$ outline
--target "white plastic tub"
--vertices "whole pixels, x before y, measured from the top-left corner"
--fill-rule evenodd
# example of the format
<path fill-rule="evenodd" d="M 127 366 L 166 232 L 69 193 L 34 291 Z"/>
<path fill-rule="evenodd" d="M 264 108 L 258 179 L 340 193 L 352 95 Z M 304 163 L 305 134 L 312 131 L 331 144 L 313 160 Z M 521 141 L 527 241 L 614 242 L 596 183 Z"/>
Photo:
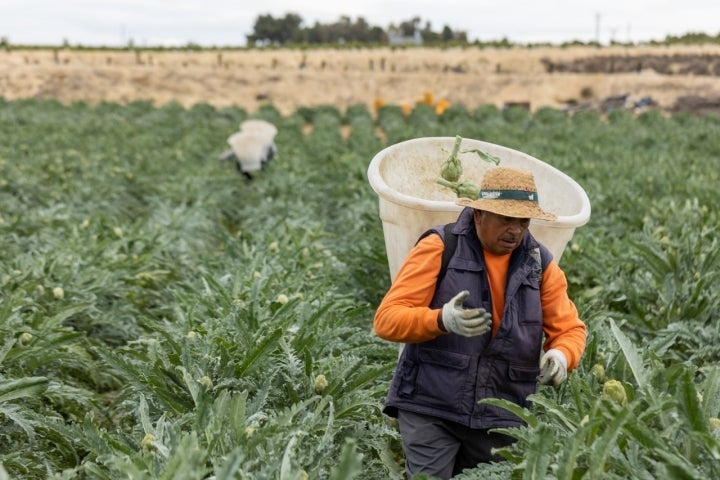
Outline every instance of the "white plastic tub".
<path fill-rule="evenodd" d="M 388 147 L 376 154 L 368 167 L 368 178 L 373 190 L 379 195 L 379 211 L 382 222 L 391 280 L 395 278 L 397 271 L 410 250 L 424 231 L 434 226 L 455 221 L 462 208 L 454 203 L 457 197 L 453 191 L 436 183 L 442 163 L 450 155 L 456 137 L 424 137 L 401 142 Z M 463 139 L 460 150 L 478 149 L 499 157 L 501 166 L 513 166 L 533 171 L 542 208 L 557 215 L 555 221 L 532 220 L 530 227 L 532 234 L 552 252 L 555 259 L 559 261 L 576 228 L 588 223 L 590 215 L 590 203 L 586 193 L 572 178 L 544 162 L 522 152 L 498 145 L 472 139 Z M 462 180 L 470 180 L 479 185 L 486 169 L 495 166 L 473 153 L 459 154 L 463 167 Z"/>

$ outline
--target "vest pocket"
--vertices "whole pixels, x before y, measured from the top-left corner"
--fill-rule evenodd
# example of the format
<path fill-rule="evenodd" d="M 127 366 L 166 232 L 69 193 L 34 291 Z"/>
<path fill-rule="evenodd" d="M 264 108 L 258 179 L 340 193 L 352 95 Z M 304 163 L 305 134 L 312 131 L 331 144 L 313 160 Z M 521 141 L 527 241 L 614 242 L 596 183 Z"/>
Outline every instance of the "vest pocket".
<path fill-rule="evenodd" d="M 509 365 L 508 370 L 508 379 L 511 380 L 504 385 L 505 394 L 501 396 L 512 400 L 524 407 L 529 407 L 531 403 L 527 400 L 527 396 L 535 392 L 537 380 L 539 373 L 539 366 L 513 365 Z"/>
<path fill-rule="evenodd" d="M 522 283 L 522 300 L 524 307 L 521 311 L 523 314 L 521 318 L 521 323 L 526 324 L 542 324 L 542 311 L 540 293 L 540 286 L 535 278 L 526 278 Z"/>
<path fill-rule="evenodd" d="M 539 374 L 539 366 L 526 366 L 510 365 L 508 371 L 508 376 L 511 381 L 516 382 L 529 382 L 534 383 L 536 382 L 536 378 Z"/>
<path fill-rule="evenodd" d="M 412 398 L 415 392 L 416 379 L 418 370 L 418 366 L 416 362 L 406 361 L 401 363 L 400 371 L 398 373 L 399 377 L 398 394 L 399 398 Z"/>
<path fill-rule="evenodd" d="M 449 351 L 434 349 L 420 349 L 419 354 L 419 367 L 416 386 L 417 390 L 416 400 L 421 398 L 423 403 L 446 410 L 461 411 L 471 356 Z"/>

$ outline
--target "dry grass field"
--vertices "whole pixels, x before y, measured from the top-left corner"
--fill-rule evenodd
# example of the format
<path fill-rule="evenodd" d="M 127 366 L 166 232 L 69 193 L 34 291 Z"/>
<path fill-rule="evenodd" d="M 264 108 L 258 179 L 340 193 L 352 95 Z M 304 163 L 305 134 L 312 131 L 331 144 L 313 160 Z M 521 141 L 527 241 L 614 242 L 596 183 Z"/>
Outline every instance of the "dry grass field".
<path fill-rule="evenodd" d="M 0 96 L 6 99 L 31 98 L 53 98 L 65 103 L 76 101 L 96 102 L 105 101 L 122 103 L 139 99 L 152 101 L 158 106 L 173 100 L 187 106 L 202 102 L 218 106 L 237 105 L 251 112 L 264 103 L 272 103 L 285 115 L 300 106 L 335 105 L 342 109 L 357 102 L 372 106 L 378 98 L 389 104 L 414 104 L 429 92 L 435 100 L 445 100 L 472 108 L 485 104 L 504 105 L 509 102 L 528 102 L 533 110 L 544 106 L 562 108 L 573 102 L 593 102 L 611 96 L 628 94 L 630 99 L 650 97 L 658 107 L 669 111 L 677 108 L 680 99 L 694 97 L 716 101 L 720 96 L 720 46 L 695 46 L 691 47 L 604 47 L 481 49 L 436 49 L 422 48 L 333 50 L 329 49 L 289 50 L 257 50 L 138 52 L 131 51 L 13 50 L 0 52 Z"/>

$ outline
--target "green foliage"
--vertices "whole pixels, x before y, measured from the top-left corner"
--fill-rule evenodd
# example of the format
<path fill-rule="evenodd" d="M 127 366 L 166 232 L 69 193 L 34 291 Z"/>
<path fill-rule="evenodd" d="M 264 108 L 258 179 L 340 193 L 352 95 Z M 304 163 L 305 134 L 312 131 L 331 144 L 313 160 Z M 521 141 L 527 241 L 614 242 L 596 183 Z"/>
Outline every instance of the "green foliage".
<path fill-rule="evenodd" d="M 417 103 L 410 113 L 408 120 L 415 128 L 424 132 L 427 132 L 426 136 L 440 136 L 441 128 L 444 132 L 444 128 L 442 128 L 438 117 L 433 106 L 423 103 Z"/>
<path fill-rule="evenodd" d="M 521 106 L 511 106 L 502 110 L 502 116 L 505 121 L 512 124 L 521 124 L 527 122 L 531 119 L 531 115 L 528 109 Z"/>
<path fill-rule="evenodd" d="M 407 121 L 400 106 L 396 105 L 384 105 L 377 111 L 377 121 L 378 125 L 386 135 L 388 145 L 411 139 L 416 135 L 416 131 L 412 127 Z"/>
<path fill-rule="evenodd" d="M 720 309 L 717 196 L 720 166 L 720 121 L 715 117 L 575 113 L 571 118 L 560 111 L 451 107 L 439 117 L 428 105 L 418 105 L 406 117 L 399 106 L 382 106 L 374 119 L 367 107 L 358 104 L 342 112 L 332 105 L 301 109 L 286 117 L 270 104 L 251 114 L 278 125 L 278 153 L 269 168 L 249 183 L 219 158 L 228 137 L 249 114 L 240 108 L 185 107 L 172 103 L 157 108 L 148 102 L 64 105 L 55 101 L 0 101 L 0 334 L 0 474 L 16 478 L 358 478 L 404 478 L 398 430 L 381 415 L 382 404 L 397 357 L 397 348 L 374 337 L 371 327 L 374 310 L 390 283 L 376 197 L 365 176 L 369 160 L 385 145 L 416 137 L 436 135 L 476 138 L 524 151 L 563 170 L 587 190 L 594 211 L 589 224 L 578 229 L 562 258 L 573 298 L 589 329 L 588 346 L 580 366 L 560 389 L 540 388 L 529 411 L 490 399 L 526 419 L 528 426 L 505 431 L 519 441 L 500 452 L 505 460 L 466 471 L 458 478 L 715 478 L 719 476 L 720 354 L 717 313 Z M 608 379 L 626 399 L 618 403 L 604 390 Z M 320 374 L 328 381 L 324 388 L 314 388 Z"/>

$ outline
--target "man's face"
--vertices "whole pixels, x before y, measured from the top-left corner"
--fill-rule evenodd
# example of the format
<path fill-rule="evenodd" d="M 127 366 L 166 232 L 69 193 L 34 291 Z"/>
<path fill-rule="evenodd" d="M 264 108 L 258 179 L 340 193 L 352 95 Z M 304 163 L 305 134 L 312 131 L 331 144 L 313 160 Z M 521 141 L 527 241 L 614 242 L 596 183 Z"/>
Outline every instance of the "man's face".
<path fill-rule="evenodd" d="M 474 210 L 474 219 L 478 238 L 483 248 L 492 253 L 498 255 L 503 255 L 510 254 L 513 250 L 519 246 L 525 233 L 529 227 L 530 219 L 526 218 L 514 218 L 496 214 L 491 212 L 479 210 Z"/>

